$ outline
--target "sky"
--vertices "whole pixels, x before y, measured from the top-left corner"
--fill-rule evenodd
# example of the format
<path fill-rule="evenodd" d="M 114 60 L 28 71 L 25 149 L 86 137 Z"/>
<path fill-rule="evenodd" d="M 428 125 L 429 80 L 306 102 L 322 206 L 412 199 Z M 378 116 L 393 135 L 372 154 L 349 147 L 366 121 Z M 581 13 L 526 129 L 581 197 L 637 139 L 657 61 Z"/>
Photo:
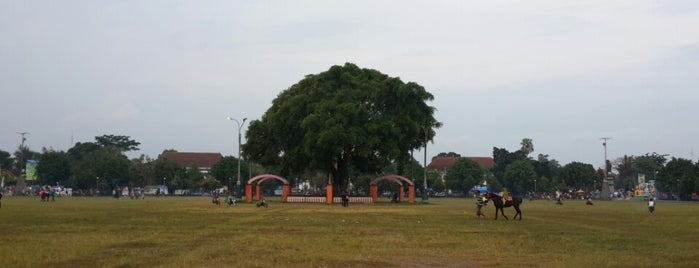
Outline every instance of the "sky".
<path fill-rule="evenodd" d="M 308 76 L 348 62 L 424 86 L 434 96 L 435 118 L 444 124 L 427 148 L 429 158 L 441 152 L 455 152 L 465 156 L 492 156 L 493 147 L 517 151 L 523 138 L 532 138 L 534 146 L 533 158 L 542 153 L 564 164 L 576 161 L 601 167 L 606 153 L 600 138 L 607 137 L 607 159 L 655 152 L 695 161 L 699 156 L 699 124 L 695 123 L 699 101 L 699 1 L 687 0 L 659 1 L 568 1 L 273 1 L 18 1 L 0 0 L 0 133 L 0 150 L 14 152 L 22 141 L 18 132 L 27 132 L 25 144 L 32 150 L 52 149 L 66 152 L 75 142 L 92 142 L 97 135 L 126 135 L 141 143 L 139 151 L 129 153 L 130 158 L 143 154 L 155 159 L 166 148 L 184 152 L 215 152 L 237 156 L 238 124 L 225 118 L 259 120 L 279 93 Z M 241 128 L 244 138 L 247 122 Z"/>

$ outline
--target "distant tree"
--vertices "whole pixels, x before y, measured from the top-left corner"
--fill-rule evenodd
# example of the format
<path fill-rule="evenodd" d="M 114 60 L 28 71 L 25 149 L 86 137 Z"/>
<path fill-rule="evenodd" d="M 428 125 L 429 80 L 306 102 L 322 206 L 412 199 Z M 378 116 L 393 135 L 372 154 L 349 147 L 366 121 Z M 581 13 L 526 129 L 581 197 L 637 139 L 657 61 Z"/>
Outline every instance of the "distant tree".
<path fill-rule="evenodd" d="M 138 145 L 139 147 L 140 143 L 132 139 L 128 136 L 112 135 L 105 135 L 101 136 L 95 137 L 96 143 L 101 146 L 106 147 L 112 146 L 119 149 L 121 152 L 135 151 L 139 150 Z"/>
<path fill-rule="evenodd" d="M 664 166 L 667 161 L 667 155 L 662 155 L 655 153 L 648 153 L 642 156 L 635 157 L 635 165 L 639 173 L 644 174 L 650 178 L 652 178 L 656 172 L 659 172 Z"/>
<path fill-rule="evenodd" d="M 596 173 L 594 168 L 591 164 L 587 164 L 579 162 L 572 162 L 562 167 L 560 174 L 561 179 L 569 189 L 576 189 L 585 188 L 589 189 L 594 181 L 595 175 Z"/>
<path fill-rule="evenodd" d="M 494 192 L 498 192 L 502 191 L 503 186 L 502 185 L 498 179 L 494 176 L 492 172 L 486 172 L 484 175 L 486 183 L 489 189 L 489 191 Z"/>
<path fill-rule="evenodd" d="M 397 163 L 397 172 L 403 174 L 410 157 L 410 150 L 423 148 L 435 135 L 434 129 L 442 125 L 433 118 L 435 108 L 427 105 L 433 98 L 423 87 L 413 82 L 405 83 L 398 78 L 393 78 L 374 70 L 360 68 L 353 64 L 348 63 L 343 66 L 334 66 L 325 72 L 307 76 L 301 81 L 280 93 L 260 120 L 252 120 L 246 135 L 248 141 L 243 147 L 246 157 L 264 165 L 277 166 L 282 175 L 303 172 L 307 170 L 322 170 L 330 174 L 336 189 L 347 189 L 350 166 L 361 172 L 374 173 L 393 162 Z"/>
<path fill-rule="evenodd" d="M 688 200 L 693 192 L 697 192 L 697 179 L 699 179 L 697 166 L 693 164 L 690 160 L 673 157 L 667 164 L 664 169 L 660 173 L 655 185 L 665 191 L 676 193 L 679 191 L 679 196 L 684 200 Z"/>
<path fill-rule="evenodd" d="M 521 159 L 514 162 L 507 166 L 504 176 L 505 185 L 507 185 L 509 191 L 516 194 L 521 195 L 528 191 L 533 191 L 534 186 L 534 182 L 537 178 L 537 175 L 531 163 L 528 159 Z"/>
<path fill-rule="evenodd" d="M 149 185 L 155 185 L 159 183 L 155 181 L 154 164 L 154 160 L 151 159 L 144 155 L 142 155 L 138 158 L 132 159 L 131 164 L 130 171 L 132 176 L 129 185 L 133 187 L 143 187 Z"/>
<path fill-rule="evenodd" d="M 467 193 L 477 184 L 483 179 L 483 175 L 484 173 L 482 168 L 479 164 L 472 160 L 467 158 L 460 158 L 448 171 L 445 177 L 446 187 L 455 192 Z"/>
<path fill-rule="evenodd" d="M 637 182 L 637 176 L 639 172 L 636 166 L 635 161 L 635 157 L 626 155 L 623 157 L 616 161 L 615 169 L 617 170 L 619 180 L 615 184 L 615 188 L 620 189 L 624 189 L 628 190 L 633 189 Z"/>
<path fill-rule="evenodd" d="M 12 158 L 10 153 L 2 150 L 0 150 L 0 169 L 5 170 L 9 170 L 12 168 L 13 158 Z"/>
<path fill-rule="evenodd" d="M 84 143 L 78 142 L 71 148 L 67 151 L 68 156 L 70 157 L 72 161 L 77 161 L 81 160 L 89 154 L 99 150 L 103 147 L 95 143 L 87 142 Z"/>
<path fill-rule="evenodd" d="M 503 180 L 504 178 L 505 171 L 508 165 L 517 161 L 527 159 L 526 155 L 520 150 L 514 152 L 510 152 L 506 149 L 502 148 L 493 147 L 493 159 L 495 163 L 495 166 L 492 171 L 494 175 L 501 183 L 505 184 Z"/>
<path fill-rule="evenodd" d="M 220 161 L 212 166 L 210 174 L 212 176 L 225 184 L 230 180 L 234 182 L 237 180 L 238 162 L 236 157 L 232 156 L 223 156 Z M 242 172 L 243 171 L 241 166 L 241 177 L 245 177 Z"/>
<path fill-rule="evenodd" d="M 533 152 L 534 151 L 534 147 L 533 142 L 531 138 L 524 138 L 521 143 L 521 146 L 520 151 L 526 156 Z"/>
<path fill-rule="evenodd" d="M 186 169 L 182 166 L 175 162 L 163 157 L 162 157 L 154 161 L 154 174 L 156 179 L 157 184 L 164 184 L 169 186 L 173 186 L 174 190 L 180 181 L 182 177 L 184 177 L 186 173 Z"/>
<path fill-rule="evenodd" d="M 49 150 L 44 148 L 38 163 L 36 170 L 39 183 L 42 184 L 54 185 L 59 182 L 65 183 L 71 177 L 70 168 L 70 162 L 67 153 L 60 151 Z"/>
<path fill-rule="evenodd" d="M 446 190 L 446 186 L 443 181 L 440 172 L 436 172 L 432 171 L 434 172 L 428 172 L 427 175 L 427 182 L 428 188 L 432 188 L 433 191 L 438 192 L 442 192 Z"/>
<path fill-rule="evenodd" d="M 130 162 L 126 156 L 118 149 L 113 147 L 99 147 L 94 148 L 89 144 L 77 145 L 69 150 L 68 155 L 71 162 L 71 179 L 67 181 L 69 186 L 80 189 L 90 189 L 94 188 L 96 183 L 99 183 L 100 190 L 110 190 L 118 186 L 122 187 L 127 186 L 131 178 L 130 173 Z"/>
<path fill-rule="evenodd" d="M 188 167 L 185 172 L 185 175 L 178 184 L 176 189 L 190 189 L 196 186 L 196 182 L 201 180 L 204 178 L 204 174 L 200 171 L 199 167 L 195 165 L 191 165 L 193 166 Z"/>
<path fill-rule="evenodd" d="M 204 176 L 203 178 L 197 185 L 207 191 L 211 191 L 219 188 L 223 185 L 220 181 L 213 177 L 209 176 Z"/>
<path fill-rule="evenodd" d="M 440 153 L 431 159 L 433 160 L 438 157 L 463 157 L 459 154 L 454 152 L 444 153 L 446 152 L 442 152 Z"/>
<path fill-rule="evenodd" d="M 553 179 L 557 177 L 561 167 L 559 163 L 554 159 L 549 159 L 549 156 L 544 154 L 539 154 L 536 160 L 532 160 L 532 164 L 537 175 L 536 190 L 540 192 L 543 191 L 548 191 L 550 192 L 553 188 L 551 184 Z"/>

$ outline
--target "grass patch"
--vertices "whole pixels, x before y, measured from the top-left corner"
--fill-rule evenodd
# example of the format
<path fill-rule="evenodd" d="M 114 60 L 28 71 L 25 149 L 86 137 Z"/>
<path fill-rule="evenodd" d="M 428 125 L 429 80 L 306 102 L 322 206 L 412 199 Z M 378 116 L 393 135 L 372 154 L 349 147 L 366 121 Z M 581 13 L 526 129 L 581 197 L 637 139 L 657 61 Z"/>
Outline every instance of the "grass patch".
<path fill-rule="evenodd" d="M 380 203 L 369 206 L 310 205 L 287 204 L 271 201 L 269 208 L 258 208 L 251 204 L 244 204 L 234 207 L 212 205 L 208 198 L 148 198 L 144 200 L 101 198 L 59 198 L 56 202 L 42 203 L 38 198 L 6 197 L 0 209 L 0 261 L 3 267 L 270 267 L 468 267 L 472 266 L 559 267 L 611 266 L 624 267 L 695 266 L 699 255 L 696 249 L 699 237 L 699 203 L 657 202 L 655 213 L 649 214 L 645 203 L 637 201 L 597 201 L 594 206 L 585 206 L 584 201 L 569 201 L 560 207 L 549 201 L 524 201 L 522 221 L 492 220 L 494 209 L 491 205 L 484 208 L 488 219 L 476 219 L 474 201 L 470 199 L 431 199 L 429 204 L 398 204 Z M 510 208 L 505 214 L 515 215 Z"/>

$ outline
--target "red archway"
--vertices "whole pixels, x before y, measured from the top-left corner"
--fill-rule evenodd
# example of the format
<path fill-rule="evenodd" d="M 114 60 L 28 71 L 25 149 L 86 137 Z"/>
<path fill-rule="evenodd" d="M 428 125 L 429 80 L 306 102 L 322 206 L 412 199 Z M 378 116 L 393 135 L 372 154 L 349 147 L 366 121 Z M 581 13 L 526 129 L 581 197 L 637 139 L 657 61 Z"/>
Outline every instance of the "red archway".
<path fill-rule="evenodd" d="M 389 180 L 394 182 L 399 185 L 399 193 L 400 191 L 399 200 L 401 202 L 403 202 L 403 195 L 404 189 L 403 182 L 407 183 L 409 187 L 408 201 L 410 204 L 414 204 L 415 187 L 414 183 L 409 179 L 405 177 L 398 175 L 388 175 L 380 177 L 375 179 L 370 182 L 370 195 L 375 203 L 378 199 L 378 190 L 377 183 L 382 180 Z"/>
<path fill-rule="evenodd" d="M 282 177 L 276 175 L 270 174 L 262 174 L 249 179 L 246 185 L 246 202 L 250 203 L 253 201 L 252 192 L 252 183 L 257 181 L 257 189 L 256 187 L 257 196 L 256 196 L 259 201 L 261 192 L 261 183 L 270 179 L 275 179 L 280 181 L 283 183 L 282 196 L 282 202 L 287 202 L 287 197 L 291 194 L 291 190 L 290 186 L 289 181 Z"/>

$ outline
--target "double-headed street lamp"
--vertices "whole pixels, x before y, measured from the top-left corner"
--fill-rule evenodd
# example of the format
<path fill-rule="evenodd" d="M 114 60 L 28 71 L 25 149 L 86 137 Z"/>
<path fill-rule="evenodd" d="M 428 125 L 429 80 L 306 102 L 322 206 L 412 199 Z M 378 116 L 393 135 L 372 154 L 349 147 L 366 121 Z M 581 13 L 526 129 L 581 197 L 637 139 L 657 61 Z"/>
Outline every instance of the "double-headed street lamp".
<path fill-rule="evenodd" d="M 236 197 L 237 199 L 241 199 L 241 131 L 242 127 L 247 119 L 248 118 L 243 118 L 242 122 L 240 122 L 236 119 L 231 117 L 227 117 L 227 119 L 231 121 L 235 121 L 238 127 L 238 163 L 237 174 L 236 193 Z M 231 186 L 230 179 L 229 180 L 229 195 Z"/>

